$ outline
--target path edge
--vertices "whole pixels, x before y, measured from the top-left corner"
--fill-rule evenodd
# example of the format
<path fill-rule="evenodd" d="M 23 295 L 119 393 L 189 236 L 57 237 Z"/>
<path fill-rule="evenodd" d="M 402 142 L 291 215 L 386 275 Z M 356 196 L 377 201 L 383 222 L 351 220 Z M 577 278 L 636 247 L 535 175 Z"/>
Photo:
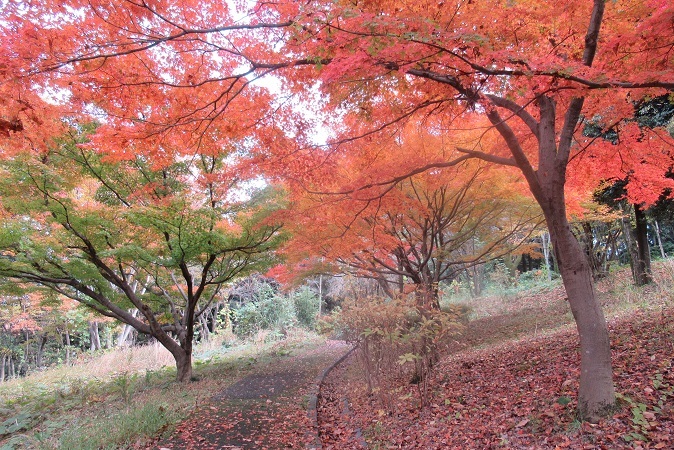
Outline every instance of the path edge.
<path fill-rule="evenodd" d="M 322 442 L 319 435 L 319 429 L 317 413 L 318 400 L 320 396 L 320 389 L 325 379 L 330 372 L 347 358 L 358 348 L 354 346 L 338 359 L 325 369 L 323 371 L 314 381 L 314 383 L 309 393 L 307 412 L 307 416 L 310 421 L 310 427 L 306 434 L 307 439 L 305 439 L 307 449 L 322 450 Z"/>

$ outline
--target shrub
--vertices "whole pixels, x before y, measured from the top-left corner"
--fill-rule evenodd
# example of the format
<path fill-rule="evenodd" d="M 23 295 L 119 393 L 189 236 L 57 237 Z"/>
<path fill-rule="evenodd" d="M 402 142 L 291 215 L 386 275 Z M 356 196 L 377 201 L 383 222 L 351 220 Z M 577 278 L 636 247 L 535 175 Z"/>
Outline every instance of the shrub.
<path fill-rule="evenodd" d="M 391 395 L 396 389 L 396 383 L 406 374 L 411 376 L 411 381 L 417 384 L 421 407 L 425 406 L 428 398 L 428 383 L 430 372 L 442 348 L 446 346 L 450 338 L 460 332 L 459 315 L 435 310 L 423 310 L 406 300 L 390 300 L 378 298 L 366 298 L 345 303 L 339 319 L 339 326 L 346 340 L 358 346 L 358 350 L 369 392 L 377 393 L 384 407 L 391 411 L 393 403 Z"/>
<path fill-rule="evenodd" d="M 292 299 L 297 319 L 301 325 L 309 329 L 314 329 L 317 319 L 319 307 L 319 299 L 315 292 L 308 287 L 304 286 L 292 295 Z"/>
<path fill-rule="evenodd" d="M 270 287 L 263 287 L 258 295 L 257 300 L 248 302 L 234 311 L 235 323 L 233 330 L 237 337 L 242 338 L 246 338 L 252 336 L 261 330 L 282 331 L 295 325 L 296 321 L 294 305 L 289 298 L 280 294 L 276 294 Z"/>

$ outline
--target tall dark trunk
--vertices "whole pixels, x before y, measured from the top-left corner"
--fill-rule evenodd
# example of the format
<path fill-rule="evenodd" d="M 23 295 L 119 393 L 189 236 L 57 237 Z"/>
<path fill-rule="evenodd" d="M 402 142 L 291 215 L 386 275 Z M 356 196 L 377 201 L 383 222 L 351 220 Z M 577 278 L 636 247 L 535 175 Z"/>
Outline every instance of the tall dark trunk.
<path fill-rule="evenodd" d="M 530 116 L 523 116 L 527 123 L 537 135 L 539 148 L 538 166 L 535 170 L 526 156 L 517 136 L 496 111 L 489 111 L 486 115 L 505 140 L 513 156 L 513 163 L 520 168 L 545 217 L 556 259 L 580 338 L 581 366 L 579 397 L 579 412 L 584 420 L 596 421 L 615 406 L 615 395 L 608 328 L 599 302 L 595 294 L 591 269 L 584 251 L 572 232 L 566 216 L 565 194 L 566 170 L 570 155 L 574 132 L 577 126 L 584 99 L 574 98 L 567 107 L 561 132 L 557 134 L 557 108 L 553 99 L 542 95 L 538 100 L 540 119 L 538 123 Z M 603 2 L 595 0 L 593 14 L 593 22 L 588 31 L 586 42 L 596 38 L 603 9 Z M 586 50 L 584 57 L 586 65 L 591 65 L 593 53 L 591 48 Z"/>
<path fill-rule="evenodd" d="M 38 368 L 42 367 L 43 363 L 43 359 L 44 351 L 47 341 L 47 334 L 43 334 L 39 336 L 38 345 L 36 355 L 36 365 Z"/>
<path fill-rule="evenodd" d="M 65 336 L 65 343 L 66 357 L 65 364 L 68 365 L 70 364 L 71 349 L 71 345 L 70 334 L 66 323 Z"/>
<path fill-rule="evenodd" d="M 607 413 L 615 404 L 615 392 L 614 388 L 609 335 L 606 321 L 600 304 L 595 294 L 591 267 L 581 246 L 571 231 L 565 213 L 565 208 L 563 203 L 544 211 L 552 243 L 572 313 L 575 320 L 580 340 L 581 366 L 579 398 L 579 410 L 583 419 L 594 422 Z"/>
<path fill-rule="evenodd" d="M 635 285 L 640 286 L 653 282 L 651 267 L 650 249 L 647 234 L 647 219 L 645 214 L 638 205 L 634 205 L 635 225 L 635 233 L 637 248 L 635 267 Z"/>

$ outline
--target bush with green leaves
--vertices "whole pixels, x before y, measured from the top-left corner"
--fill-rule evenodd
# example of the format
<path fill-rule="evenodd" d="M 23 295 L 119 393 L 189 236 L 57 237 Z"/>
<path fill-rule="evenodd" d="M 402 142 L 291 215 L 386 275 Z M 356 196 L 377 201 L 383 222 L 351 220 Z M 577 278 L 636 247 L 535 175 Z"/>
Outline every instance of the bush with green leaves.
<path fill-rule="evenodd" d="M 274 292 L 270 286 L 265 286 L 260 291 L 254 301 L 249 301 L 234 311 L 234 322 L 233 331 L 240 338 L 246 338 L 252 336 L 260 330 L 283 330 L 294 326 L 297 322 L 294 305 L 291 298 Z"/>
<path fill-rule="evenodd" d="M 307 286 L 304 286 L 291 295 L 297 319 L 301 325 L 312 331 L 315 327 L 319 311 L 319 304 L 320 300 L 317 294 L 312 289 Z"/>

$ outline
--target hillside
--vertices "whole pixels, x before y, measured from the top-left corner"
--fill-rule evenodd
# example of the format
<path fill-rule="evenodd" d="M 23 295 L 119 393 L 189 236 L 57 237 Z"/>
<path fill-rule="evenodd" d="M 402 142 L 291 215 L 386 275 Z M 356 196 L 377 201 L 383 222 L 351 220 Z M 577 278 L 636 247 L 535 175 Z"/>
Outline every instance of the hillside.
<path fill-rule="evenodd" d="M 472 304 L 478 317 L 471 321 L 452 353 L 444 357 L 434 370 L 430 384 L 430 406 L 419 409 L 417 386 L 401 381 L 401 390 L 390 396 L 393 405 L 384 408 L 377 394 L 367 397 L 358 365 L 354 358 L 332 373 L 324 387 L 319 419 L 325 448 L 399 448 L 410 449 L 471 448 L 546 449 L 567 448 L 582 449 L 651 448 L 674 448 L 674 371 L 671 364 L 674 351 L 674 309 L 671 285 L 673 272 L 671 262 L 655 266 L 658 285 L 637 289 L 631 286 L 626 271 L 622 271 L 599 283 L 598 289 L 608 316 L 612 342 L 615 380 L 621 406 L 613 417 L 596 424 L 581 423 L 576 416 L 579 361 L 577 336 L 562 287 L 506 298 L 481 299 Z"/>

